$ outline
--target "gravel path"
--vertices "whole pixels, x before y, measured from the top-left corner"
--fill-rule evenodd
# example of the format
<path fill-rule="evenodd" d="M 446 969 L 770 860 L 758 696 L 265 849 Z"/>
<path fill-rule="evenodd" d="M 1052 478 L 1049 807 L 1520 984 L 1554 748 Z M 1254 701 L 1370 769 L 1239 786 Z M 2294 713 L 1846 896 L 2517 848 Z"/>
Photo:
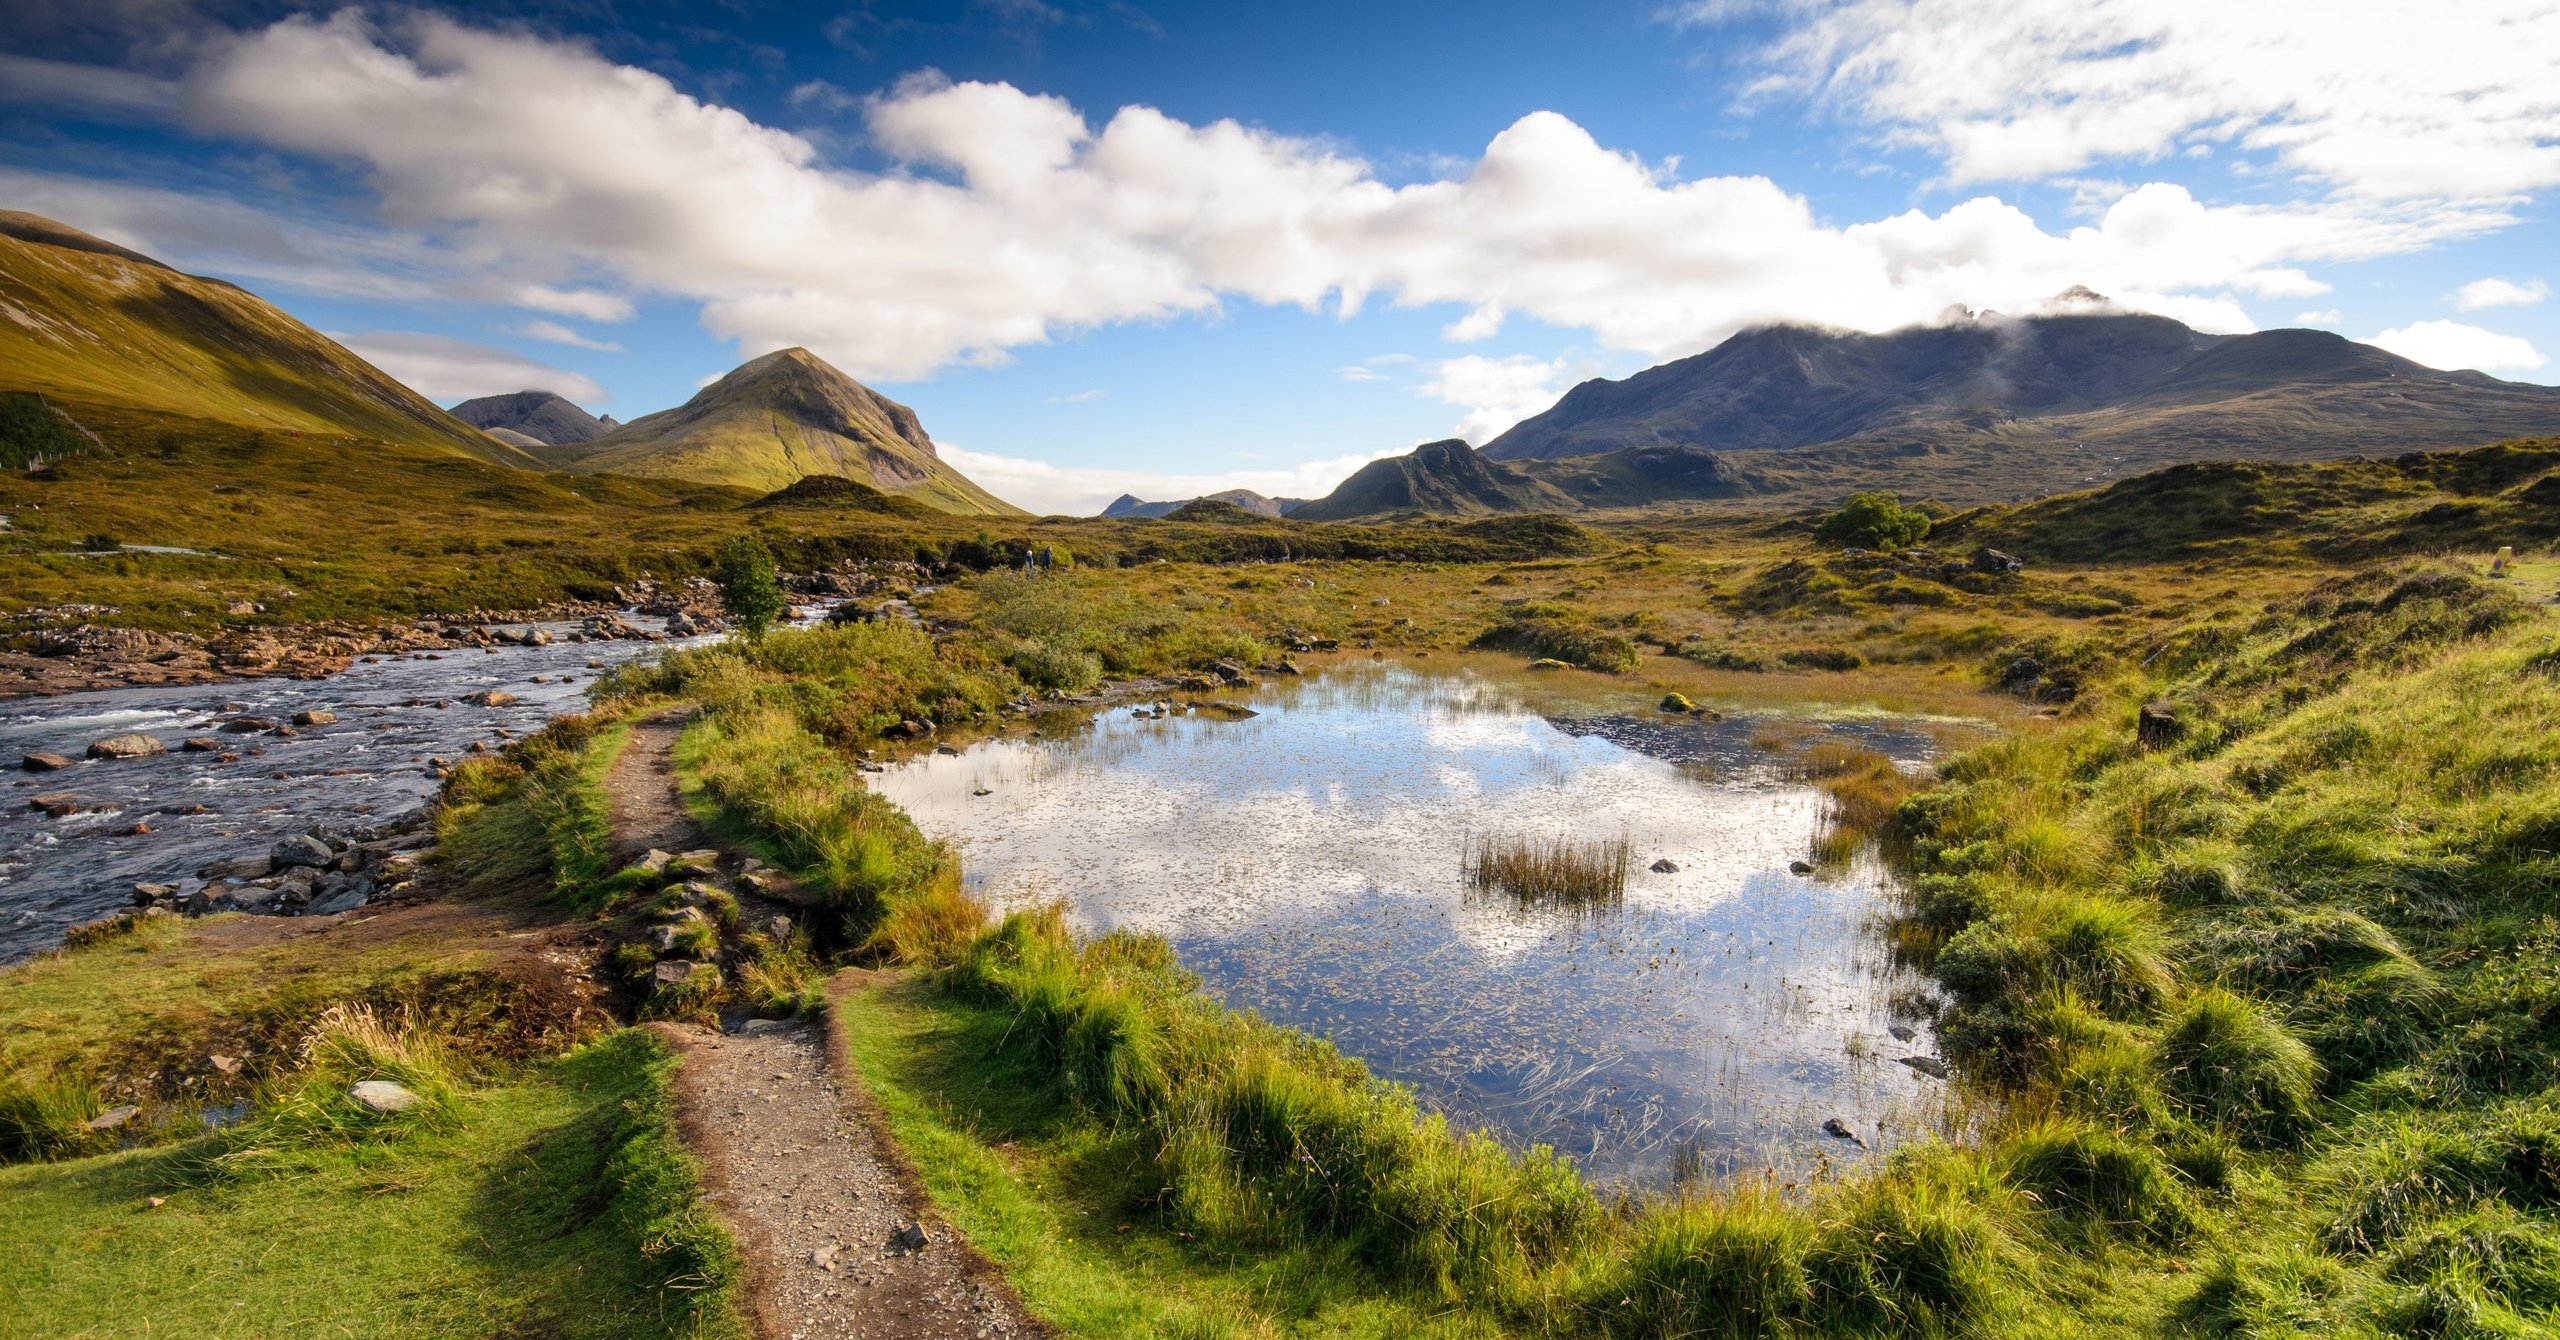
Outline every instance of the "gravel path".
<path fill-rule="evenodd" d="M 1046 1336 L 993 1266 L 934 1217 L 902 1156 L 885 1139 L 861 1094 L 845 1092 L 829 1065 L 824 1026 L 814 1021 L 747 1020 L 722 1033 L 694 1026 L 657 1025 L 685 1054 L 677 1079 L 686 1141 L 704 1162 L 709 1199 L 737 1237 L 747 1260 L 748 1308 L 762 1340 L 835 1340 L 842 1336 L 893 1340 L 979 1340 Z M 681 806 L 670 753 L 686 716 L 677 711 L 643 721 L 607 777 L 616 848 L 626 855 L 715 845 Z"/>
<path fill-rule="evenodd" d="M 910 1207 L 922 1201 L 868 1123 L 854 1119 L 826 1064 L 823 1030 L 807 1022 L 750 1021 L 725 1036 L 690 1028 L 669 1029 L 687 1052 L 680 1074 L 686 1132 L 707 1165 L 713 1203 L 738 1235 L 750 1261 L 750 1295 L 759 1333 L 769 1340 L 820 1340 L 831 1337 L 888 1337 L 948 1340 L 1045 1335 L 984 1260 L 928 1214 L 920 1221 Z"/>

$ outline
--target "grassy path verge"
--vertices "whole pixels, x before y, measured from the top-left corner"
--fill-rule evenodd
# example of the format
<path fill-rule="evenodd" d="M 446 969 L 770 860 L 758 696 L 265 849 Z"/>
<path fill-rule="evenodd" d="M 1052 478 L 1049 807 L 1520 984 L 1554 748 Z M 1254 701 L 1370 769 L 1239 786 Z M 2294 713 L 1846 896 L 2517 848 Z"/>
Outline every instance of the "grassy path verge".
<path fill-rule="evenodd" d="M 451 1131 L 411 1130 L 382 1141 L 314 1142 L 242 1172 L 215 1162 L 239 1147 L 221 1135 L 161 1148 L 0 1171 L 0 1337 L 119 1335 L 488 1337 L 508 1334 L 572 1337 L 743 1336 L 716 1277 L 724 1247 L 692 1226 L 692 1181 L 663 1092 L 673 1053 L 643 1033 L 623 1032 L 463 1096 Z"/>
<path fill-rule="evenodd" d="M 1429 1299 L 1381 1294 L 1341 1253 L 1305 1246 L 1246 1254 L 1221 1252 L 1157 1230 L 1147 1208 L 1162 1178 L 1134 1132 L 1116 1133 L 1089 1121 L 1038 1065 L 1001 1045 L 1014 1021 L 1004 1012 L 964 1003 L 914 974 L 854 970 L 834 978 L 828 990 L 835 1054 L 876 1102 L 878 1118 L 915 1166 L 919 1183 L 943 1213 L 998 1265 L 1033 1308 L 1067 1335 L 1102 1337 L 1457 1337 L 1495 1333 L 1481 1316 L 1450 1311 Z"/>

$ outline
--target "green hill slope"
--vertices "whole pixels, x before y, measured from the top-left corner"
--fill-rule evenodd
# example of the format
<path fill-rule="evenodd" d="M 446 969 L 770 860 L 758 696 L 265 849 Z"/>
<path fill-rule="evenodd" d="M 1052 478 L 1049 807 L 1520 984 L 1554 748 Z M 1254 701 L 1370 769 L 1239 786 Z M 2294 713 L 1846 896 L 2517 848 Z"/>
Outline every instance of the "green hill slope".
<path fill-rule="evenodd" d="M 148 410 L 266 430 L 345 436 L 405 444 L 523 468 L 539 468 L 534 458 L 463 423 L 346 349 L 255 296 L 224 282 L 181 274 L 162 263 L 36 215 L 0 210 L 0 389 L 40 393 L 70 408 L 90 404 Z"/>
<path fill-rule="evenodd" d="M 957 514 L 1024 515 L 942 461 L 913 411 L 863 386 L 806 350 L 794 347 L 755 359 L 710 385 L 681 407 L 641 417 L 592 442 L 559 444 L 541 453 L 545 461 L 565 469 L 684 480 L 776 492 L 810 476 L 838 475 Z"/>

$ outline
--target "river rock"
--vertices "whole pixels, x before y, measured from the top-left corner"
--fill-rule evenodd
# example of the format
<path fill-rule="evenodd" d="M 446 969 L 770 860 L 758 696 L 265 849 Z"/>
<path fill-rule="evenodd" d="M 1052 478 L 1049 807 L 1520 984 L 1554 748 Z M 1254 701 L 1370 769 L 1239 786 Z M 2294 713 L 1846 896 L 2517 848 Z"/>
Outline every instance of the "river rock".
<path fill-rule="evenodd" d="M 1840 1118 L 1833 1117 L 1825 1120 L 1821 1128 L 1823 1133 L 1834 1138 L 1846 1140 L 1864 1149 L 1865 1143 L 1861 1137 Z"/>
<path fill-rule="evenodd" d="M 275 723 L 269 720 L 255 717 L 243 716 L 223 723 L 219 729 L 225 733 L 242 734 L 259 733 L 274 729 Z"/>
<path fill-rule="evenodd" d="M 339 719 L 334 712 L 324 709 L 306 709 L 295 714 L 292 720 L 292 724 L 303 727 L 325 726 L 336 723 Z"/>
<path fill-rule="evenodd" d="M 133 1120 L 140 1112 L 139 1106 L 128 1104 L 108 1109 L 84 1123 L 84 1129 L 95 1132 L 108 1132 L 121 1128 Z"/>
<path fill-rule="evenodd" d="M 128 759 L 160 755 L 166 752 L 166 745 L 154 736 L 141 733 L 130 733 L 96 741 L 87 748 L 87 756 L 93 759 Z"/>
<path fill-rule="evenodd" d="M 307 915 L 316 916 L 336 915 L 350 911 L 367 904 L 370 886 L 364 881 L 358 881 L 336 893 L 316 899 L 307 910 Z"/>
<path fill-rule="evenodd" d="M 1815 871 L 1815 867 L 1809 862 L 1801 860 L 1790 861 L 1788 868 L 1790 873 L 1799 876 L 1812 875 Z"/>
<path fill-rule="evenodd" d="M 278 842 L 271 848 L 269 859 L 274 867 L 290 870 L 299 867 L 318 869 L 334 862 L 335 854 L 327 844 L 309 835 L 298 835 Z"/>
<path fill-rule="evenodd" d="M 138 906 L 174 900 L 178 894 L 178 888 L 172 884 L 144 882 L 133 885 L 133 899 Z"/>
<path fill-rule="evenodd" d="M 493 689 L 471 697 L 468 701 L 481 707 L 500 707 L 516 703 L 519 699 L 515 694 Z"/>
<path fill-rule="evenodd" d="M 185 752 L 217 752 L 222 748 L 218 738 L 207 736 L 191 737 L 183 741 L 181 747 Z"/>
<path fill-rule="evenodd" d="M 23 770 L 29 772 L 47 772 L 63 770 L 74 766 L 75 760 L 56 754 L 35 751 L 24 756 L 20 765 Z"/>
<path fill-rule="evenodd" d="M 209 863 L 198 870 L 199 877 L 210 879 L 256 879 L 269 875 L 275 868 L 272 858 L 267 856 L 248 856 L 222 859 Z"/>
<path fill-rule="evenodd" d="M 348 1097 L 363 1108 L 378 1114 L 394 1114 L 411 1110 L 422 1101 L 419 1095 L 405 1086 L 393 1081 L 374 1079 L 357 1082 L 348 1090 Z"/>
<path fill-rule="evenodd" d="M 671 959 L 658 962 L 652 970 L 653 982 L 660 987 L 686 984 L 700 975 L 715 983 L 719 976 L 718 969 L 712 965 L 691 960 Z"/>

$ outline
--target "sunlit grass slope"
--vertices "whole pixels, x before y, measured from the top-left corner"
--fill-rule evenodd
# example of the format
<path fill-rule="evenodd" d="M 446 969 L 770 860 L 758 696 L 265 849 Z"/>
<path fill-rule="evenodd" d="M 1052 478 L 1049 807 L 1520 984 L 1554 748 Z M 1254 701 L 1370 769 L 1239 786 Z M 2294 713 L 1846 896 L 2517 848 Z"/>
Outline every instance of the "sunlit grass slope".
<path fill-rule="evenodd" d="M 0 212 L 0 389 L 38 392 L 63 403 L 77 418 L 83 404 L 131 407 L 280 432 L 344 438 L 339 457 L 351 469 L 373 468 L 365 456 L 384 441 L 528 468 L 536 461 L 462 423 L 347 350 L 244 290 L 216 280 L 193 277 L 36 216 Z"/>

